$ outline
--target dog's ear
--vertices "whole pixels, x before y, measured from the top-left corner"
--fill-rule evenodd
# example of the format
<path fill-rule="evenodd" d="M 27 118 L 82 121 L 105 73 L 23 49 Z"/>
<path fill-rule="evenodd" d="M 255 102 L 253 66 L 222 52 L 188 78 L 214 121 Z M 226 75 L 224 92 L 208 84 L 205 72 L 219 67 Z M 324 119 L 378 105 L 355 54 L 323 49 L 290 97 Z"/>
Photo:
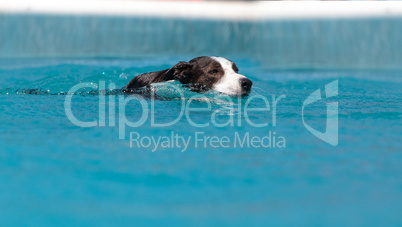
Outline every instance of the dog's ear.
<path fill-rule="evenodd" d="M 186 62 L 182 61 L 183 62 L 180 62 L 168 70 L 165 75 L 164 79 L 165 81 L 172 80 L 177 80 L 184 84 L 190 83 L 192 67 L 193 67 L 191 63 Z"/>
<path fill-rule="evenodd" d="M 163 78 L 165 74 L 167 71 L 167 69 L 161 71 L 145 73 L 137 76 L 132 79 L 123 89 L 135 89 L 143 87 L 153 83 L 163 82 Z"/>
<path fill-rule="evenodd" d="M 166 69 L 161 71 L 145 73 L 137 76 L 130 81 L 123 89 L 135 89 L 143 87 L 149 85 L 153 83 L 157 83 L 172 80 L 177 80 L 184 84 L 190 83 L 192 67 L 193 67 L 191 63 L 184 62 L 180 62 L 170 69 Z"/>

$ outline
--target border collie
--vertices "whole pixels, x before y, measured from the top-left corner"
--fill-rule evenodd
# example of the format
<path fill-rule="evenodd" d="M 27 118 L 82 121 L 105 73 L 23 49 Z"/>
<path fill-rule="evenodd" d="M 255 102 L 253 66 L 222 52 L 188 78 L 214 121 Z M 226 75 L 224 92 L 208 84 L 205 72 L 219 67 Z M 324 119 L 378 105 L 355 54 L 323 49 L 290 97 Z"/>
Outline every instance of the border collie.
<path fill-rule="evenodd" d="M 211 89 L 216 91 L 235 96 L 242 96 L 247 95 L 250 93 L 252 85 L 252 81 L 240 74 L 238 74 L 238 67 L 231 61 L 222 57 L 213 57 L 203 56 L 192 59 L 188 62 L 180 62 L 171 68 L 160 71 L 142 74 L 132 79 L 123 89 L 129 92 L 133 92 L 137 89 L 151 84 L 156 83 L 174 80 L 181 82 L 179 83 L 190 85 L 193 91 L 198 91 Z"/>

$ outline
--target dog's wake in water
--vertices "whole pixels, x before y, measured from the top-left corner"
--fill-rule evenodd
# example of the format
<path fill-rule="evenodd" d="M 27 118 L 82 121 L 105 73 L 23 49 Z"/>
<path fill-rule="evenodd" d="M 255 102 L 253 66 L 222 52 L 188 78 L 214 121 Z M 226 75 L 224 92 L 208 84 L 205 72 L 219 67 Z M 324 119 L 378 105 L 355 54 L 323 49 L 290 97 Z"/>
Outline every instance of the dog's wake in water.
<path fill-rule="evenodd" d="M 189 100 L 189 99 L 201 101 L 211 101 L 215 103 L 222 102 L 227 102 L 229 99 L 232 102 L 238 102 L 234 100 L 247 100 L 248 95 L 239 97 L 234 96 L 230 96 L 221 92 L 215 91 L 210 89 L 204 85 L 196 84 L 182 84 L 177 81 L 169 81 L 149 85 L 135 89 L 106 89 L 102 90 L 88 89 L 81 89 L 75 92 L 51 92 L 47 90 L 39 88 L 27 88 L 19 89 L 11 88 L 1 89 L 0 94 L 7 95 L 56 95 L 63 96 L 68 95 L 91 96 L 103 95 L 107 96 L 111 95 L 136 96 L 140 98 L 150 99 L 162 101 Z M 93 81 L 92 84 L 96 84 Z"/>

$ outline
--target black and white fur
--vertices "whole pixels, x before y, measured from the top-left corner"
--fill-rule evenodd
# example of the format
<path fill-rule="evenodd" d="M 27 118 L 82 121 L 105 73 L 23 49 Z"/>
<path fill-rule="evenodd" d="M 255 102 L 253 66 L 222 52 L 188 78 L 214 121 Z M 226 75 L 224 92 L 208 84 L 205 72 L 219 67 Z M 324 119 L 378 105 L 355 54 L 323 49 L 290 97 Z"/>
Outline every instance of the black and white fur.
<path fill-rule="evenodd" d="M 174 80 L 176 80 L 183 84 L 191 84 L 195 86 L 201 87 L 218 91 L 229 95 L 240 96 L 247 95 L 250 93 L 252 85 L 252 81 L 238 73 L 238 67 L 231 61 L 222 57 L 211 57 L 203 56 L 192 59 L 188 62 L 180 62 L 171 68 L 160 71 L 142 74 L 132 79 L 123 89 L 130 91 L 155 83 L 164 82 Z"/>

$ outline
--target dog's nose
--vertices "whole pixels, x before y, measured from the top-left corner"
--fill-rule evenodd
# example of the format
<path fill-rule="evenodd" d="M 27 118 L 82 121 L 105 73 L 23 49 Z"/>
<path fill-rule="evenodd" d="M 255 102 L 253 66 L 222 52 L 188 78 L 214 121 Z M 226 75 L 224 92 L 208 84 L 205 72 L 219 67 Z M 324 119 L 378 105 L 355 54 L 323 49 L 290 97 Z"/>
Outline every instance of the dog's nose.
<path fill-rule="evenodd" d="M 246 78 L 242 78 L 240 81 L 241 87 L 247 92 L 249 92 L 251 89 L 253 83 L 252 82 L 252 81 Z"/>

